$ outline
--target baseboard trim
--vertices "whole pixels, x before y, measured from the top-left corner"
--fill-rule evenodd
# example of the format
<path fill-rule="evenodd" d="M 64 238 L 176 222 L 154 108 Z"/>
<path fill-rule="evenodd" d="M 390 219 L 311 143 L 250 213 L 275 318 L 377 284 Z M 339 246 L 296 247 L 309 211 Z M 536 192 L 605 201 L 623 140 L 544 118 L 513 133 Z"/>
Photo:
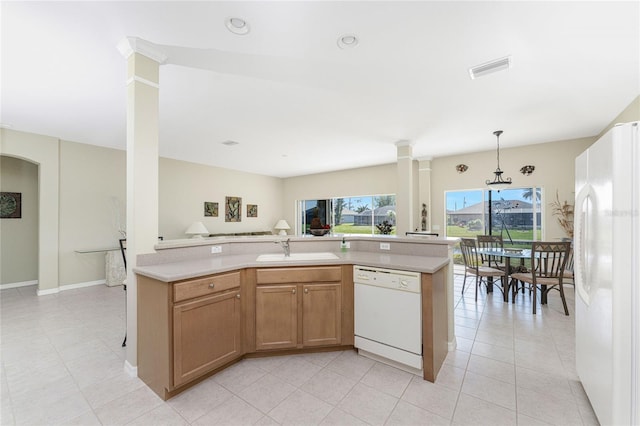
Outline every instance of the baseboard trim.
<path fill-rule="evenodd" d="M 98 280 L 65 285 L 57 288 L 43 290 L 37 289 L 37 295 L 40 296 L 54 294 L 64 291 L 94 286 L 106 284 L 106 279 L 101 279 L 103 280 Z"/>
<path fill-rule="evenodd" d="M 457 345 L 457 341 L 455 337 L 454 338 L 453 340 L 448 342 L 448 351 L 453 351 L 456 349 Z"/>
<path fill-rule="evenodd" d="M 12 283 L 0 284 L 0 290 L 15 288 L 24 287 L 30 286 L 38 284 L 38 280 L 29 280 L 31 281 L 16 282 Z"/>
<path fill-rule="evenodd" d="M 129 360 L 125 360 L 124 367 L 124 371 L 131 377 L 138 377 L 137 373 L 138 369 L 137 366 L 133 366 L 127 361 Z"/>

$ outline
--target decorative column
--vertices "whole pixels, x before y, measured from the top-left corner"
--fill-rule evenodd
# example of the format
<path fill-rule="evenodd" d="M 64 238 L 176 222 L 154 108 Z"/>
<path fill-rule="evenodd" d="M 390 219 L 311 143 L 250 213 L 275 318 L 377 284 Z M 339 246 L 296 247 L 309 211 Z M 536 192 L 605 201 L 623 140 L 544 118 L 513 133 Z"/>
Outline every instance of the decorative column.
<path fill-rule="evenodd" d="M 415 195 L 414 193 L 417 188 L 414 181 L 414 169 L 412 149 L 413 142 L 403 140 L 396 142 L 397 152 L 397 171 L 398 175 L 396 197 L 396 236 L 404 236 L 406 232 L 414 230 L 414 203 Z"/>
<path fill-rule="evenodd" d="M 127 61 L 127 240 L 127 355 L 124 368 L 133 376 L 137 375 L 137 285 L 135 276 L 132 271 L 136 265 L 138 255 L 153 252 L 158 239 L 158 169 L 159 157 L 158 153 L 159 137 L 159 66 L 166 60 L 166 56 L 151 43 L 132 37 L 128 37 L 117 46 Z"/>
<path fill-rule="evenodd" d="M 431 157 L 418 158 L 419 192 L 420 225 L 418 228 L 419 231 L 431 231 Z"/>

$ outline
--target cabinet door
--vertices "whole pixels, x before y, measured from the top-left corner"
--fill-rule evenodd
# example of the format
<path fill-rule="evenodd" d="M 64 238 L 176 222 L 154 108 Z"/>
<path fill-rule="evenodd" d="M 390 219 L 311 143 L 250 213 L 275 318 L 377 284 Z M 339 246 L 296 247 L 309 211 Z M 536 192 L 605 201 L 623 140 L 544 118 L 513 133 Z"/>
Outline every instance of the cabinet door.
<path fill-rule="evenodd" d="M 341 286 L 338 282 L 334 284 L 315 284 L 303 285 L 302 305 L 303 341 L 303 346 L 307 347 L 312 346 L 337 345 L 341 343 L 341 320 L 342 316 L 341 295 Z"/>
<path fill-rule="evenodd" d="M 274 286 L 258 286 L 256 289 L 256 350 L 291 348 L 297 347 L 297 323 L 298 319 L 297 310 L 297 285 L 276 285 Z"/>
<path fill-rule="evenodd" d="M 174 386 L 178 386 L 209 371 L 225 364 L 242 355 L 241 342 L 240 291 L 236 290 L 173 306 L 173 328 Z"/>

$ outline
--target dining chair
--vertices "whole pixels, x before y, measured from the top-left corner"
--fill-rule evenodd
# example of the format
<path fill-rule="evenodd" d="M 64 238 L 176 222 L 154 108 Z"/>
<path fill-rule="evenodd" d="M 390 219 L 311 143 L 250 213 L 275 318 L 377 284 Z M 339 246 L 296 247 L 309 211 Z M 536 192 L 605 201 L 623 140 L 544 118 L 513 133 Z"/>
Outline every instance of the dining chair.
<path fill-rule="evenodd" d="M 465 271 L 463 283 L 462 294 L 464 294 L 467 276 L 475 276 L 475 300 L 477 301 L 478 288 L 484 279 L 487 286 L 489 285 L 487 278 L 492 276 L 494 286 L 496 283 L 496 277 L 500 280 L 502 285 L 503 270 L 482 265 L 480 257 L 476 250 L 476 239 L 462 238 L 460 242 L 460 246 L 465 266 Z M 500 290 L 504 293 L 504 284 Z"/>
<path fill-rule="evenodd" d="M 119 243 L 120 249 L 122 255 L 125 273 L 127 269 L 126 248 L 126 238 L 123 239 L 119 239 Z M 127 281 L 126 276 L 123 282 L 123 289 L 126 293 L 127 289 Z M 124 339 L 122 343 L 122 347 L 126 347 L 127 335 L 125 330 L 125 335 Z M 125 325 L 126 323 L 126 305 L 127 299 L 125 296 Z M 158 240 L 161 241 L 163 240 L 163 237 L 159 235 Z"/>
<path fill-rule="evenodd" d="M 526 273 L 522 272 L 518 272 L 511 275 L 512 279 L 518 280 L 527 284 L 531 293 L 533 293 L 533 314 L 536 314 L 537 302 L 537 291 L 540 290 L 541 301 L 541 305 L 547 303 L 547 295 L 550 290 L 554 288 L 560 293 L 564 309 L 565 315 L 569 315 L 563 286 L 563 282 L 566 264 L 570 254 L 571 242 L 533 242 L 531 252 L 531 271 Z M 515 298 L 517 294 L 514 290 L 513 297 Z"/>
<path fill-rule="evenodd" d="M 478 235 L 477 237 L 478 247 L 482 249 L 498 249 L 502 250 L 504 247 L 503 239 L 501 235 Z M 484 266 L 492 267 L 500 269 L 505 267 L 501 256 L 497 256 L 482 254 L 480 254 L 480 258 Z"/>
<path fill-rule="evenodd" d="M 574 274 L 574 265 L 573 246 L 571 245 L 570 251 L 567 259 L 566 264 L 564 269 L 563 278 L 567 280 L 571 280 L 571 284 L 573 284 Z"/>
<path fill-rule="evenodd" d="M 119 243 L 120 249 L 122 255 L 125 273 L 126 273 L 127 268 L 126 251 L 126 239 L 119 239 Z M 123 289 L 126 293 L 127 287 L 127 283 L 126 276 L 123 282 Z M 124 339 L 122 343 L 122 347 L 126 347 L 127 335 L 125 330 L 125 335 Z M 126 295 L 125 297 L 125 325 L 126 323 Z"/>

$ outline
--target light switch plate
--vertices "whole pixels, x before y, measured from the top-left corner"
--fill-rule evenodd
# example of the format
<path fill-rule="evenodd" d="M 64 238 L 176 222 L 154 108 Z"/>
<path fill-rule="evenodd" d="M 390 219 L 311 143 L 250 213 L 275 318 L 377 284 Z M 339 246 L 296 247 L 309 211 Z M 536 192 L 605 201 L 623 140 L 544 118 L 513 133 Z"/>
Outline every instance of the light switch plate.
<path fill-rule="evenodd" d="M 212 254 L 221 253 L 222 251 L 222 247 L 220 246 L 211 246 L 211 252 Z"/>

